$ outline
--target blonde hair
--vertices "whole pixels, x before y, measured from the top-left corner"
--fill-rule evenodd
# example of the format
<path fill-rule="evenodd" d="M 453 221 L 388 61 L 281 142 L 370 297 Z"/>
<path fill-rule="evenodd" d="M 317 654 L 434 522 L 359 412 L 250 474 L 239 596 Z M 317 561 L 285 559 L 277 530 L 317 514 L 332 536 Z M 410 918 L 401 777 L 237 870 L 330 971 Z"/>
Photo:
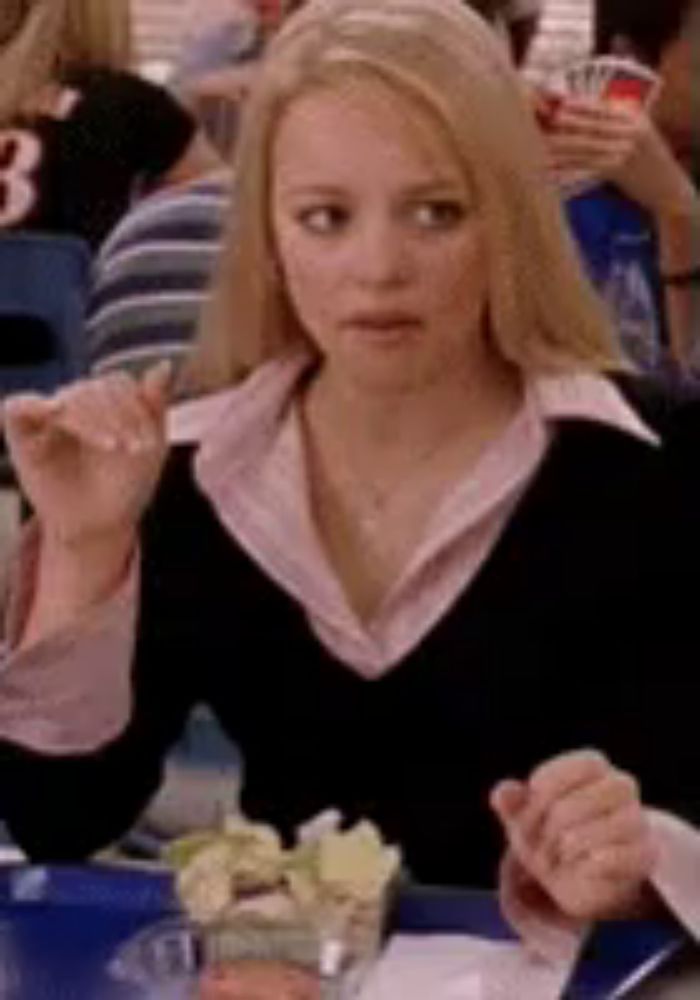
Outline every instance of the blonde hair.
<path fill-rule="evenodd" d="M 60 82 L 65 71 L 73 67 L 126 69 L 131 63 L 131 33 L 130 0 L 3 0 L 0 16 L 0 123 L 10 121 L 34 100 L 48 86 Z"/>
<path fill-rule="evenodd" d="M 489 266 L 489 321 L 494 349 L 521 370 L 536 373 L 609 370 L 622 365 L 602 303 L 584 275 L 555 191 L 545 176 L 543 146 L 519 80 L 501 44 L 480 17 L 455 0 L 312 0 L 287 21 L 270 45 L 244 114 L 236 152 L 233 209 L 220 266 L 186 373 L 189 391 L 213 391 L 232 384 L 303 337 L 275 268 L 275 251 L 269 216 L 270 153 L 276 128 L 289 105 L 302 94 L 360 78 L 372 78 L 417 109 L 421 108 L 445 131 L 473 186 L 486 237 Z"/>

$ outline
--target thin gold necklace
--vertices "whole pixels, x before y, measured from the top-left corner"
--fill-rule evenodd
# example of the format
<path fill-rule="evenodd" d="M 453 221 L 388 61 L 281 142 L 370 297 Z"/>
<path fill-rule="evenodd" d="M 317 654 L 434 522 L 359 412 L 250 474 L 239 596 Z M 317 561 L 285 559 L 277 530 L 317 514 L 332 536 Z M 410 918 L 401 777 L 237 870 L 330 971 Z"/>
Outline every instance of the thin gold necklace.
<path fill-rule="evenodd" d="M 422 476 L 439 457 L 446 457 L 465 440 L 463 434 L 456 434 L 451 440 L 431 444 L 416 452 L 406 472 L 390 483 L 379 485 L 376 481 L 357 472 L 356 468 L 334 441 L 326 451 L 337 451 L 339 461 L 329 461 L 311 432 L 312 462 L 316 470 L 316 482 L 321 499 L 325 496 L 340 503 L 364 534 L 375 537 L 385 530 L 388 519 L 415 502 L 416 493 L 413 486 L 427 482 Z M 445 476 L 445 486 L 449 477 Z"/>

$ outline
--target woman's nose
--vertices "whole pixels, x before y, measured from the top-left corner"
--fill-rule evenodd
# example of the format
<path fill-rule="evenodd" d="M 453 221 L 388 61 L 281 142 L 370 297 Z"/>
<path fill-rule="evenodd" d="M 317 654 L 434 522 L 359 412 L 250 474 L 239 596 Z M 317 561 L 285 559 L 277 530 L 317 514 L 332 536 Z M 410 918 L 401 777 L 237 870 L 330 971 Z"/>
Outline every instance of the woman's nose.
<path fill-rule="evenodd" d="M 406 235 L 397 224 L 389 221 L 376 221 L 365 225 L 356 233 L 350 251 L 352 272 L 358 281 L 368 285 L 388 286 L 401 285 L 407 282 L 411 275 L 411 255 Z"/>

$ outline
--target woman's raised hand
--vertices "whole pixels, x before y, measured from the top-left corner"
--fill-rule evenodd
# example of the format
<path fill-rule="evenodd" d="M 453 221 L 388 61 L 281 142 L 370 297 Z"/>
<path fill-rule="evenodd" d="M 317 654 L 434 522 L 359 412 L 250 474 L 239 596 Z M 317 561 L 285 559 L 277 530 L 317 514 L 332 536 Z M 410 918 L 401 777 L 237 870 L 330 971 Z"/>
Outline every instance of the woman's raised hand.
<path fill-rule="evenodd" d="M 6 399 L 3 409 L 3 421 L 11 458 L 24 491 L 40 521 L 43 535 L 59 544 L 75 548 L 135 533 L 140 519 L 157 483 L 166 452 L 165 415 L 172 366 L 166 361 L 151 368 L 139 381 L 122 372 L 76 382 L 51 397 L 23 394 Z"/>
<path fill-rule="evenodd" d="M 501 822 L 524 884 L 528 881 L 565 917 L 586 921 L 630 914 L 640 909 L 651 895 L 648 883 L 656 858 L 646 815 L 635 779 L 614 767 L 603 755 L 594 751 L 579 751 L 562 755 L 544 763 L 525 781 L 503 781 L 492 791 L 491 803 Z"/>

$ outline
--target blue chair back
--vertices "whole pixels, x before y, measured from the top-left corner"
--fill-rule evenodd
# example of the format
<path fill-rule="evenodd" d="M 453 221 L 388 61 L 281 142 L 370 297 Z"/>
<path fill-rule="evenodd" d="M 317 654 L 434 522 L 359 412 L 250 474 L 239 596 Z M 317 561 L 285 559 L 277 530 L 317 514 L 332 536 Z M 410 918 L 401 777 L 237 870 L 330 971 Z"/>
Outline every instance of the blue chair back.
<path fill-rule="evenodd" d="M 84 341 L 84 318 L 90 283 L 90 253 L 87 243 L 78 237 L 38 232 L 8 232 L 0 234 L 0 397 L 22 391 L 50 392 L 86 372 L 86 353 Z M 2 337 L 4 324 L 8 337 L 12 326 L 23 320 L 35 323 L 46 330 L 50 345 L 47 357 L 34 363 L 3 364 Z"/>

